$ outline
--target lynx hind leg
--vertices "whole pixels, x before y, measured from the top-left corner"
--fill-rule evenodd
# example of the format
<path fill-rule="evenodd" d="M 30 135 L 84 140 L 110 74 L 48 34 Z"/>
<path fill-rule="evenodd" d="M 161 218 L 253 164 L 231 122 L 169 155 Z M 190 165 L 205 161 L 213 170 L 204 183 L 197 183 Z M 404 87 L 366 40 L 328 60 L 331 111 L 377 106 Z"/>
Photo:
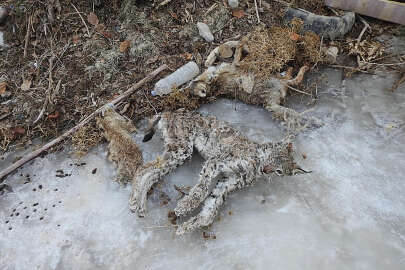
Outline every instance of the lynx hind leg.
<path fill-rule="evenodd" d="M 238 189 L 242 186 L 240 179 L 234 175 L 232 175 L 224 181 L 218 182 L 216 186 L 212 191 L 207 199 L 205 200 L 204 205 L 200 213 L 190 219 L 179 226 L 176 232 L 177 235 L 182 235 L 188 232 L 194 231 L 196 229 L 208 226 L 212 224 L 214 220 L 217 215 L 220 208 L 223 204 L 228 194 Z"/>
<path fill-rule="evenodd" d="M 137 212 L 140 217 L 145 216 L 146 209 L 147 193 L 156 182 L 158 182 L 160 178 L 169 173 L 182 164 L 191 157 L 193 149 L 193 145 L 191 141 L 182 141 L 166 145 L 165 146 L 165 152 L 161 158 L 153 162 L 148 163 L 138 170 L 133 179 L 133 188 L 129 203 L 130 211 Z"/>
<path fill-rule="evenodd" d="M 322 122 L 314 117 L 308 117 L 292 109 L 282 106 L 281 102 L 284 97 L 284 91 L 272 91 L 267 99 L 265 106 L 265 109 L 273 113 L 274 117 L 275 117 L 283 121 L 286 125 L 288 130 L 295 132 L 306 128 L 312 126 L 318 127 L 322 126 Z"/>
<path fill-rule="evenodd" d="M 200 173 L 198 182 L 190 191 L 188 195 L 187 195 L 179 201 L 174 211 L 175 211 L 176 216 L 180 216 L 187 215 L 199 206 L 205 199 L 208 195 L 210 186 L 213 180 L 226 170 L 224 162 L 219 161 L 215 159 L 205 161 L 202 169 Z"/>

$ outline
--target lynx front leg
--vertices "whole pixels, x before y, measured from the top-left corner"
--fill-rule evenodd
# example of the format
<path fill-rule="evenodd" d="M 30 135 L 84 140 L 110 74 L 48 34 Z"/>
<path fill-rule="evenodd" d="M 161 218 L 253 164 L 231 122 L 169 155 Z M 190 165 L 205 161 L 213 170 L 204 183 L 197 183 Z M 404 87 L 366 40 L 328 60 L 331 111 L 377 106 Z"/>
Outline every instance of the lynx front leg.
<path fill-rule="evenodd" d="M 167 145 L 165 146 L 166 150 L 162 158 L 147 164 L 142 167 L 135 176 L 133 180 L 133 188 L 129 204 L 130 210 L 134 212 L 138 212 L 138 216 L 142 217 L 145 215 L 147 194 L 151 187 L 163 176 L 169 173 L 182 164 L 192 156 L 193 146 L 190 141 L 184 141 L 179 143 Z"/>
<path fill-rule="evenodd" d="M 191 189 L 189 194 L 179 201 L 174 211 L 177 216 L 182 216 L 188 214 L 200 205 L 202 201 L 206 198 L 209 193 L 209 189 L 212 181 L 216 178 L 222 173 L 227 174 L 233 171 L 228 167 L 224 161 L 219 161 L 216 159 L 206 161 L 200 173 L 198 183 Z"/>
<path fill-rule="evenodd" d="M 190 232 L 198 228 L 209 226 L 214 220 L 218 213 L 219 208 L 222 206 L 228 194 L 243 187 L 245 184 L 241 177 L 237 177 L 236 175 L 232 175 L 225 181 L 218 182 L 217 186 L 213 190 L 208 198 L 205 200 L 204 205 L 201 211 L 198 215 L 191 218 L 179 226 L 176 232 L 177 235 L 182 235 L 185 233 Z"/>

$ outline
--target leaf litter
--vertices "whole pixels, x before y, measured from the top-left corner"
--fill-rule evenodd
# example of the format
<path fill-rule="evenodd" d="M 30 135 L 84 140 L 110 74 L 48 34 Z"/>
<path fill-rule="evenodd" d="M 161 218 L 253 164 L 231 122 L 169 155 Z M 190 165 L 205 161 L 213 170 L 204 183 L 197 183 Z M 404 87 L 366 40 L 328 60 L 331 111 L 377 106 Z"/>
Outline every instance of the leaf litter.
<path fill-rule="evenodd" d="M 285 71 L 289 65 L 296 69 L 304 63 L 322 64 L 321 43 L 319 36 L 311 32 L 303 33 L 297 25 L 285 25 L 281 19 L 284 11 L 290 5 L 323 15 L 335 15 L 317 0 L 269 1 L 271 10 L 260 9 L 261 25 L 257 24 L 254 1 L 240 1 L 239 8 L 232 10 L 219 0 L 199 1 L 195 6 L 187 1 L 172 0 L 162 8 L 156 9 L 150 1 L 113 0 L 87 1 L 63 0 L 47 2 L 39 1 L 5 0 L 1 6 L 12 7 L 4 31 L 5 41 L 10 48 L 0 51 L 0 75 L 7 79 L 0 83 L 0 151 L 5 152 L 30 145 L 35 138 L 45 142 L 58 136 L 64 131 L 74 126 L 91 113 L 162 64 L 167 64 L 172 71 L 190 61 L 195 61 L 201 65 L 213 47 L 199 38 L 195 23 L 202 20 L 210 26 L 216 41 L 220 44 L 233 38 L 251 36 L 246 42 L 251 48 L 248 56 L 241 63 L 247 68 L 264 75 L 277 71 Z M 186 91 L 174 91 L 169 96 L 157 97 L 149 95 L 154 82 L 129 98 L 118 110 L 125 112 L 125 116 L 136 121 L 162 110 L 174 110 L 179 108 L 196 109 L 202 104 L 216 100 L 215 95 L 199 98 Z M 372 21 L 371 25 L 372 31 L 366 34 L 363 42 L 356 48 L 342 40 L 334 43 L 347 54 L 359 55 L 363 62 L 377 61 L 386 54 L 373 41 L 374 32 L 396 31 L 397 27 L 385 23 Z M 83 154 L 102 140 L 101 132 L 93 121 L 72 137 L 72 143 L 77 152 Z M 357 23 L 348 37 L 354 41 L 361 30 L 361 24 Z M 45 101 L 50 99 L 43 116 L 37 123 L 33 124 L 43 109 Z M 60 82 L 59 91 L 54 91 L 56 84 L 49 81 Z M 48 61 L 55 58 L 55 63 L 51 66 Z"/>

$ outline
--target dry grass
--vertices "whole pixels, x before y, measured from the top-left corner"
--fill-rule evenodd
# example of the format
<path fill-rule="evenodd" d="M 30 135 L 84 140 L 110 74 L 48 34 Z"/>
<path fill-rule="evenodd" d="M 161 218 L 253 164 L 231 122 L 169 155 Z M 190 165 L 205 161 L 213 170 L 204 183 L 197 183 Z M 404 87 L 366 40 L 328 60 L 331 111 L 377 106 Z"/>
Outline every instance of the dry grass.
<path fill-rule="evenodd" d="M 249 53 L 241 62 L 241 68 L 247 72 L 251 72 L 260 77 L 266 77 L 276 72 L 280 72 L 290 62 L 294 60 L 298 67 L 308 63 L 315 63 L 321 60 L 320 53 L 320 37 L 316 34 L 312 32 L 306 32 L 301 36 L 297 33 L 301 33 L 302 24 L 302 20 L 293 20 L 290 26 L 283 27 L 273 26 L 268 29 L 261 27 L 254 30 L 248 37 L 246 43 L 249 49 Z"/>
<path fill-rule="evenodd" d="M 97 127 L 94 121 L 93 120 L 90 124 L 86 125 L 73 134 L 72 139 L 73 148 L 75 152 L 74 154 L 79 157 L 83 156 L 93 147 L 97 145 L 101 142 L 103 138 L 101 130 Z"/>
<path fill-rule="evenodd" d="M 316 34 L 312 32 L 306 32 L 302 38 L 302 42 L 299 43 L 299 52 L 300 52 L 297 56 L 297 58 L 302 58 L 301 61 L 308 61 L 312 63 L 314 63 L 318 62 L 322 60 L 322 58 L 320 54 L 320 46 L 321 41 L 319 35 Z"/>
<path fill-rule="evenodd" d="M 295 58 L 296 52 L 296 42 L 290 36 L 292 32 L 291 29 L 273 26 L 269 29 L 260 27 L 256 29 L 250 34 L 249 39 L 246 43 L 249 49 L 249 53 L 241 62 L 241 68 L 247 71 L 255 73 L 258 76 L 268 76 L 275 72 L 279 72 L 285 65 L 287 63 Z"/>

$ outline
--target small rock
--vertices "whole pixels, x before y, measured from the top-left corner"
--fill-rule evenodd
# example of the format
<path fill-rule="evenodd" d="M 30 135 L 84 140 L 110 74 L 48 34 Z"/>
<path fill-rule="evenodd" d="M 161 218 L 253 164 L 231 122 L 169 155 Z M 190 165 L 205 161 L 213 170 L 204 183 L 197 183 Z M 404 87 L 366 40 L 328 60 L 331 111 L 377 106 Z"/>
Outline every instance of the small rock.
<path fill-rule="evenodd" d="M 212 42 L 214 41 L 214 37 L 212 33 L 207 24 L 200 22 L 198 22 L 197 25 L 197 27 L 199 31 L 199 35 L 203 38 L 208 42 Z"/>
<path fill-rule="evenodd" d="M 338 55 L 339 51 L 338 47 L 334 46 L 331 46 L 327 47 L 323 47 L 322 50 L 323 53 L 325 58 L 325 61 L 332 64 L 335 63 Z"/>
<path fill-rule="evenodd" d="M 228 0 L 228 5 L 232 8 L 237 8 L 239 4 L 239 0 Z"/>

